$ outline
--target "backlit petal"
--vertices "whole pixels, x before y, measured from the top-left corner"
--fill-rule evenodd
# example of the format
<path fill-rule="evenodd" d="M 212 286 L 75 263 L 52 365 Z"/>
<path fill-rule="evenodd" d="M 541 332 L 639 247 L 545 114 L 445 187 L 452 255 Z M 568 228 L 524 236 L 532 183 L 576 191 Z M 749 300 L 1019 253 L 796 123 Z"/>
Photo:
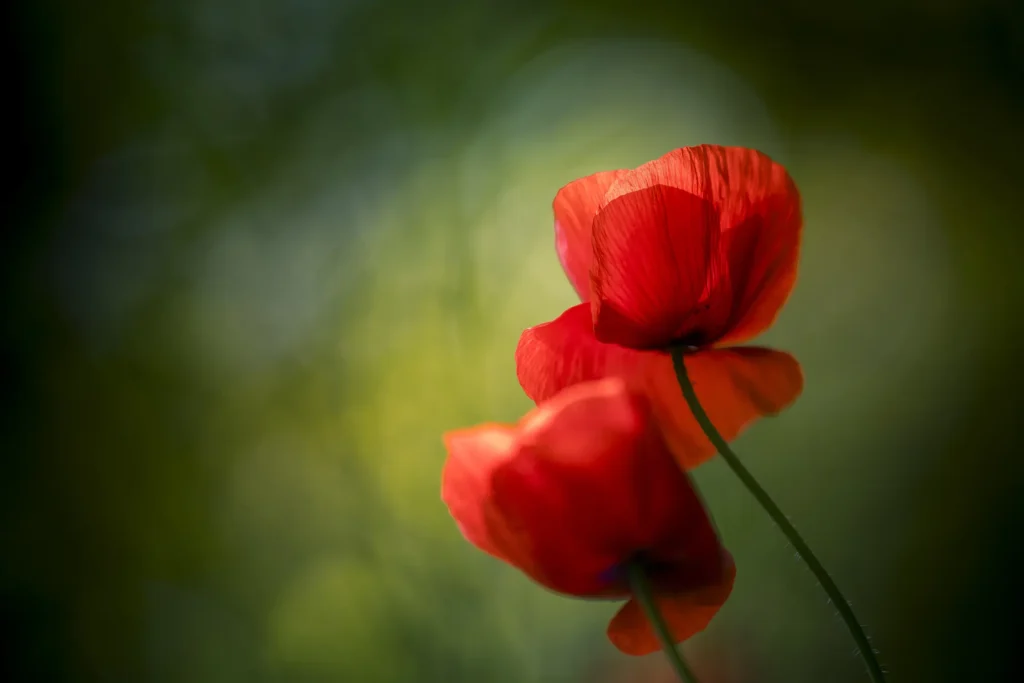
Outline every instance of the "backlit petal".
<path fill-rule="evenodd" d="M 735 579 L 735 565 L 727 554 L 720 573 L 713 582 L 678 593 L 671 593 L 655 590 L 655 601 L 676 643 L 682 642 L 705 629 L 730 595 Z M 644 655 L 660 650 L 661 646 L 641 606 L 634 597 L 612 618 L 607 631 L 609 639 L 621 651 L 630 655 Z"/>
<path fill-rule="evenodd" d="M 592 235 L 594 219 L 609 187 L 624 171 L 607 171 L 597 173 L 574 181 L 559 190 L 553 202 L 555 222 L 556 249 L 565 273 L 580 297 L 581 301 L 588 301 L 590 297 L 590 270 L 593 259 Z"/>
<path fill-rule="evenodd" d="M 794 200 L 788 203 L 784 200 L 777 202 L 783 207 L 776 211 L 765 207 L 765 216 L 755 216 L 724 234 L 723 240 L 734 296 L 733 313 L 726 331 L 715 340 L 717 344 L 741 343 L 754 338 L 772 325 L 796 283 L 802 220 L 799 211 L 799 199 L 794 190 Z M 795 210 L 795 214 L 785 214 L 789 210 Z"/>
<path fill-rule="evenodd" d="M 565 388 L 581 382 L 599 379 L 617 374 L 612 370 L 619 370 L 618 357 L 634 359 L 636 354 L 628 349 L 599 342 L 594 335 L 589 304 L 580 304 L 568 309 L 555 320 L 526 329 L 521 336 L 515 353 L 517 377 L 527 396 L 537 404 L 552 397 Z"/>
<path fill-rule="evenodd" d="M 762 347 L 734 347 L 699 351 L 685 356 L 687 372 L 700 402 L 711 421 L 725 440 L 732 441 L 757 418 L 776 415 L 795 401 L 803 391 L 803 373 L 798 361 L 790 353 Z M 662 415 L 674 428 L 667 437 L 685 467 L 693 467 L 712 456 L 715 450 L 697 423 L 681 394 L 678 399 L 655 403 L 666 411 Z M 655 378 L 661 388 L 660 392 L 666 395 L 671 391 L 662 373 Z M 672 370 L 672 381 L 678 384 Z"/>
<path fill-rule="evenodd" d="M 603 208 L 594 222 L 594 259 L 591 284 L 593 293 L 592 306 L 594 328 L 598 339 L 637 348 L 665 347 L 677 340 L 686 339 L 688 343 L 701 344 L 711 339 L 722 327 L 729 313 L 730 300 L 713 301 L 720 292 L 721 269 L 718 262 L 719 218 L 711 203 L 689 192 L 665 185 L 654 185 L 618 197 Z"/>
<path fill-rule="evenodd" d="M 542 402 L 565 388 L 581 382 L 615 376 L 626 378 L 630 386 L 645 392 L 649 397 L 668 443 L 679 462 L 690 470 L 714 455 L 715 450 L 698 425 L 683 397 L 668 352 L 641 351 L 614 344 L 601 343 L 594 335 L 586 305 L 582 304 L 569 309 L 554 321 L 527 329 L 522 335 L 516 352 L 517 374 L 524 391 L 534 402 Z M 727 440 L 733 439 L 756 418 L 777 413 L 794 401 L 802 391 L 803 379 L 799 363 L 789 353 L 756 347 L 705 350 L 687 355 L 685 362 L 699 399 L 715 426 Z"/>
<path fill-rule="evenodd" d="M 595 324 L 599 338 L 637 347 L 664 346 L 681 339 L 695 345 L 744 341 L 757 335 L 773 322 L 795 283 L 802 219 L 799 193 L 786 170 L 761 152 L 745 148 L 706 145 L 676 150 L 620 176 L 606 192 L 605 203 L 595 221 L 593 283 Z M 659 287 L 672 285 L 676 288 L 667 293 Z"/>

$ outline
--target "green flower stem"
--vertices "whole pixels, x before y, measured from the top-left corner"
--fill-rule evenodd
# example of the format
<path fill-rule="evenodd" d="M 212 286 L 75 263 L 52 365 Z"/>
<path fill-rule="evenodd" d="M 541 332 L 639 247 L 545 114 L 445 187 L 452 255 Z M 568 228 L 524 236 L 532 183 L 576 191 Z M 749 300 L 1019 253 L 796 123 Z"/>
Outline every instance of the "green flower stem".
<path fill-rule="evenodd" d="M 722 457 L 787 538 L 815 576 L 844 621 L 874 682 L 885 683 L 885 674 L 876 657 L 868 637 L 849 604 L 832 578 L 801 536 L 774 501 L 745 467 L 712 423 L 700 403 L 692 383 L 688 376 L 684 360 L 685 348 L 673 347 L 671 353 L 675 372 L 684 397 L 701 428 Z"/>
<path fill-rule="evenodd" d="M 629 575 L 630 585 L 634 596 L 641 605 L 673 668 L 683 683 L 698 683 L 697 679 L 686 663 L 676 646 L 669 629 L 655 602 L 649 581 L 643 567 L 640 562 L 634 561 L 629 564 Z"/>

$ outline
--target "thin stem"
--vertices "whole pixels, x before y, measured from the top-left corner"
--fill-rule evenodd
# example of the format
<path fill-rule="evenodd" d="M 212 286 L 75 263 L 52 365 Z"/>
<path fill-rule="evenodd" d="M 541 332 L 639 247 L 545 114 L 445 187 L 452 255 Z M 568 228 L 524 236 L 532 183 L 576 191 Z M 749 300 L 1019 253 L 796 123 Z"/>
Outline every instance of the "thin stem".
<path fill-rule="evenodd" d="M 686 683 L 698 683 L 697 679 L 690 669 L 676 646 L 670 631 L 655 602 L 649 580 L 640 562 L 634 561 L 629 564 L 629 578 L 632 591 L 635 597 L 642 607 L 672 666 L 682 682 Z"/>
<path fill-rule="evenodd" d="M 833 579 L 783 512 L 742 463 L 712 423 L 700 403 L 686 369 L 684 358 L 685 348 L 674 347 L 671 352 L 675 372 L 683 394 L 698 423 L 712 444 L 741 481 L 782 531 L 817 579 L 844 621 L 874 682 L 885 683 L 885 676 L 867 636 L 852 609 Z"/>

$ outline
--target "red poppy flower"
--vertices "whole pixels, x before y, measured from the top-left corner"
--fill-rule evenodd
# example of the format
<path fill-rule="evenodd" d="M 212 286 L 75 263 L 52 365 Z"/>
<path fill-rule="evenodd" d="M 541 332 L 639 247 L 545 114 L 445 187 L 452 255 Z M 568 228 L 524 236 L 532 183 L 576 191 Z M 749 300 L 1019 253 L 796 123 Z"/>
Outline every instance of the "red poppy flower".
<path fill-rule="evenodd" d="M 565 272 L 584 303 L 570 309 L 554 321 L 528 329 L 522 335 L 516 353 L 518 379 L 529 397 L 539 403 L 574 383 L 618 375 L 649 394 L 670 446 L 684 467 L 692 468 L 714 455 L 715 450 L 694 419 L 677 384 L 668 350 L 675 346 L 691 347 L 684 361 L 701 403 L 724 438 L 732 439 L 756 417 L 777 413 L 797 398 L 804 382 L 798 362 L 788 353 L 757 347 L 719 348 L 749 340 L 771 325 L 795 283 L 802 219 L 799 193 L 785 169 L 760 152 L 746 148 L 707 146 L 679 149 L 633 170 L 606 171 L 574 181 L 559 191 L 554 201 L 556 248 Z"/>
<path fill-rule="evenodd" d="M 443 471 L 442 497 L 467 540 L 488 553 L 516 567 L 547 588 L 570 596 L 615 599 L 630 596 L 627 569 L 629 561 L 642 561 L 647 568 L 657 602 L 678 643 L 704 629 L 730 593 L 735 575 L 732 559 L 722 547 L 686 474 L 678 468 L 662 437 L 646 396 L 630 391 L 624 379 L 614 378 L 575 385 L 532 411 L 515 426 L 485 425 L 444 435 L 449 456 Z M 660 648 L 640 605 L 631 598 L 612 619 L 607 634 L 616 647 L 629 654 L 647 654 Z"/>

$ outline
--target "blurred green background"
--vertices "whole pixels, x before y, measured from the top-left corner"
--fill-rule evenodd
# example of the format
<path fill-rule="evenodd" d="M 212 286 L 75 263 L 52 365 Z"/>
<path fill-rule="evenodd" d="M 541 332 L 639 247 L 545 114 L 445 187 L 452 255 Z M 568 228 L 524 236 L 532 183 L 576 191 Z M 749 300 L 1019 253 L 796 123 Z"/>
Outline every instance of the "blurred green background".
<path fill-rule="evenodd" d="M 760 421 L 737 441 L 737 450 L 823 558 L 864 622 L 895 682 L 1010 681 L 1020 671 L 1021 517 L 1019 313 L 1024 283 L 1020 202 L 1024 152 L 1024 19 L 1014 3 L 991 0 L 631 2 L 414 0 L 105 0 L 90 4 L 46 0 L 13 5 L 4 47 L 12 99 L 2 256 L 2 626 L 2 680 L 141 683 L 667 681 L 659 655 L 637 660 L 616 653 L 603 635 L 614 606 L 554 597 L 462 541 L 438 497 L 442 431 L 486 420 L 515 421 L 530 405 L 515 381 L 513 351 L 520 332 L 575 303 L 553 251 L 551 200 L 561 184 L 597 170 L 636 165 L 678 146 L 708 142 L 758 147 L 788 166 L 803 192 L 807 225 L 799 284 L 778 323 L 760 342 L 795 352 L 806 370 L 806 392 L 780 419 Z M 867 680 L 849 637 L 808 572 L 723 464 L 715 460 L 696 473 L 739 571 L 735 593 L 709 629 L 684 647 L 706 683 Z"/>

